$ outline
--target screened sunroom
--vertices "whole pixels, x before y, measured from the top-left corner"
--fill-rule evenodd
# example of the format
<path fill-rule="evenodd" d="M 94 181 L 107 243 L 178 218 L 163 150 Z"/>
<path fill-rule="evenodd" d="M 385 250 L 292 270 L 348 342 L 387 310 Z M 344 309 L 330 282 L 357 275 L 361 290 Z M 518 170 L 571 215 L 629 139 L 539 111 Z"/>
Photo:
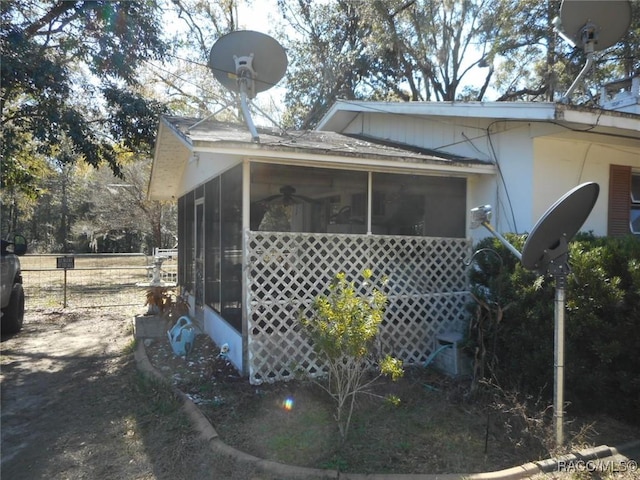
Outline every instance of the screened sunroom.
<path fill-rule="evenodd" d="M 327 132 L 306 132 L 285 135 L 262 131 L 259 143 L 253 142 L 243 127 L 203 121 L 194 128 L 195 120 L 164 118 L 160 126 L 150 186 L 150 198 L 175 197 L 179 207 L 179 284 L 190 303 L 192 315 L 217 344 L 229 344 L 229 359 L 255 383 L 289 379 L 299 367 L 313 374 L 321 370 L 310 344 L 299 334 L 298 312 L 308 312 L 315 297 L 324 291 L 335 274 L 341 271 L 354 278 L 366 268 L 373 269 L 375 280 L 388 279 L 385 287 L 389 300 L 380 340 L 381 353 L 390 353 L 409 363 L 424 362 L 433 348 L 435 335 L 445 332 L 462 332 L 466 327 L 467 280 L 465 263 L 471 255 L 471 242 L 467 237 L 467 212 L 474 199 L 470 190 L 482 187 L 484 177 L 492 175 L 494 167 L 472 159 L 444 158 L 430 153 Z"/>

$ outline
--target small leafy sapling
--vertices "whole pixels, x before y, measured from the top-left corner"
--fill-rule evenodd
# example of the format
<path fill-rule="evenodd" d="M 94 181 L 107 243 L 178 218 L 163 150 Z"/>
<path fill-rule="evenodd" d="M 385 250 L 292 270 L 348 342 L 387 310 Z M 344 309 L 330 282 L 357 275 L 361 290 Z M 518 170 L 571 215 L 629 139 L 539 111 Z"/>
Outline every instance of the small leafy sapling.
<path fill-rule="evenodd" d="M 336 417 L 342 442 L 344 442 L 347 436 L 357 396 L 361 394 L 373 395 L 371 387 L 383 375 L 388 375 L 394 382 L 403 375 L 402 361 L 388 355 L 381 359 L 375 358 L 374 351 L 375 340 L 378 336 L 387 301 L 386 295 L 371 285 L 372 270 L 366 269 L 362 274 L 364 281 L 357 287 L 353 281 L 347 281 L 345 273 L 338 273 L 329 287 L 329 293 L 316 298 L 313 305 L 313 314 L 309 319 L 301 315 L 301 325 L 313 344 L 315 351 L 325 362 L 327 376 L 317 382 L 336 402 Z M 387 399 L 396 406 L 400 400 L 395 397 Z"/>

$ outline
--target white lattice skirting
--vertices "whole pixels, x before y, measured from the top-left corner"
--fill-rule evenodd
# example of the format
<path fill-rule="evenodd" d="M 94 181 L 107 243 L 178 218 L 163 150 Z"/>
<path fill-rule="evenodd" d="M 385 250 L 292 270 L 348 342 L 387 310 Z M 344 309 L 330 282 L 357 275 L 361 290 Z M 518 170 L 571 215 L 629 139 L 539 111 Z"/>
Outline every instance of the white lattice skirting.
<path fill-rule="evenodd" d="M 468 319 L 465 306 L 470 300 L 465 263 L 471 256 L 471 240 L 461 239 L 395 236 L 266 232 L 247 231 L 245 235 L 246 297 L 245 309 L 248 322 L 248 365 L 250 382 L 254 384 L 291 379 L 297 369 L 301 368 L 313 375 L 322 371 L 312 347 L 299 331 L 299 310 L 310 316 L 310 308 L 316 296 L 327 293 L 326 288 L 337 273 L 343 272 L 352 278 L 358 278 L 364 269 L 368 268 L 374 271 L 374 282 L 387 276 L 388 282 L 385 287 L 379 286 L 387 295 L 389 300 L 380 334 L 381 354 L 389 353 L 409 364 L 424 362 L 433 348 L 435 335 L 449 331 L 464 332 Z"/>

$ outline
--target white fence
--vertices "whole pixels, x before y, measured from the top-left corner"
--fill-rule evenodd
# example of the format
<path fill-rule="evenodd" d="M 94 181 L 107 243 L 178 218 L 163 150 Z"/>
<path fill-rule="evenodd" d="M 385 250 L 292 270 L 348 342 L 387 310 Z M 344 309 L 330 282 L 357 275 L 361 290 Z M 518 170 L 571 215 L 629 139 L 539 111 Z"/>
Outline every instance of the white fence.
<path fill-rule="evenodd" d="M 310 344 L 300 333 L 298 321 L 300 312 L 310 316 L 310 308 L 316 296 L 324 292 L 336 273 L 342 272 L 355 280 L 367 267 L 375 272 L 373 280 L 387 294 L 389 302 L 381 329 L 381 354 L 391 354 L 410 364 L 424 362 L 432 349 L 436 335 L 450 331 L 463 332 L 467 324 L 466 304 L 470 301 L 465 263 L 471 256 L 471 240 L 461 239 L 368 235 L 281 233 L 247 231 L 245 240 L 247 248 L 245 255 L 247 300 L 245 306 L 248 323 L 248 366 L 250 381 L 255 384 L 290 379 L 300 367 L 313 375 L 323 370 Z M 389 278 L 385 287 L 380 282 L 384 277 Z"/>

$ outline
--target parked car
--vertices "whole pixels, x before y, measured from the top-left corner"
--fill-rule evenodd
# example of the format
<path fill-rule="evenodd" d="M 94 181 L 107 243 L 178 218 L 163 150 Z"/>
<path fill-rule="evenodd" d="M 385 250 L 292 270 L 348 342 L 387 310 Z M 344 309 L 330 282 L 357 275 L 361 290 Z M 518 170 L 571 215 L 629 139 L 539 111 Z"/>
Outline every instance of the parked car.
<path fill-rule="evenodd" d="M 0 270 L 1 274 L 0 297 L 1 316 L 0 319 L 0 330 L 2 334 L 16 333 L 20 331 L 23 324 L 25 303 L 19 257 L 27 252 L 27 243 L 25 238 L 21 235 L 13 235 L 11 240 L 1 240 L 1 256 Z"/>

